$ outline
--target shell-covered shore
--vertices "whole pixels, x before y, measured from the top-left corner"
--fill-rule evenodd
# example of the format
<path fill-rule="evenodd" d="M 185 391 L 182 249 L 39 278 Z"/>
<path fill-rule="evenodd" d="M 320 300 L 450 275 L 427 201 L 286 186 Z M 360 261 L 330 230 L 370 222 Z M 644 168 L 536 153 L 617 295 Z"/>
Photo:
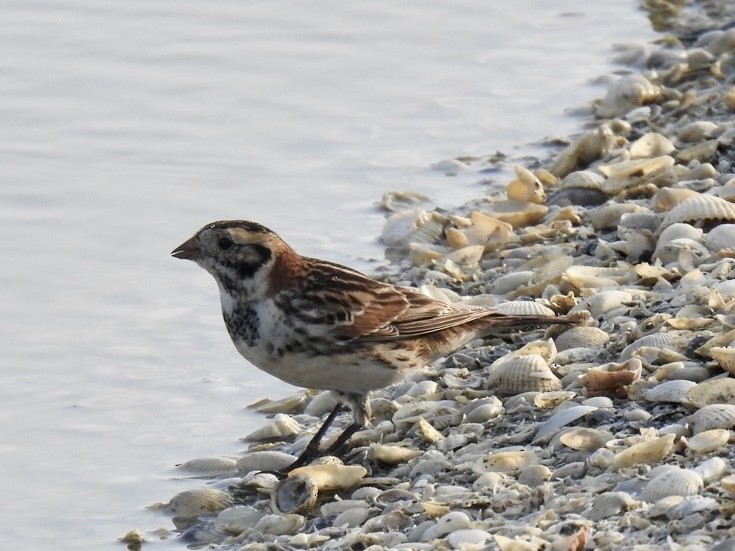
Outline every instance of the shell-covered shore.
<path fill-rule="evenodd" d="M 662 0 L 643 3 L 661 38 L 654 44 L 619 47 L 623 71 L 609 78 L 608 92 L 594 104 L 585 133 L 570 140 L 549 140 L 549 157 L 515 167 L 515 179 L 452 213 L 413 193 L 394 193 L 382 199 L 387 218 L 382 237 L 400 271 L 384 278 L 443 298 L 497 306 L 507 312 L 562 314 L 588 311 L 584 324 L 475 343 L 403 383 L 372 395 L 373 425 L 353 436 L 349 454 L 295 470 L 283 481 L 271 473 L 293 461 L 334 404 L 332 395 L 303 390 L 281 401 L 262 400 L 253 406 L 268 416 L 264 427 L 245 437 L 250 449 L 239 458 L 197 458 L 179 467 L 182 474 L 204 478 L 201 487 L 175 496 L 165 505 L 185 544 L 239 550 L 298 549 L 616 550 L 735 550 L 735 466 L 732 444 L 735 426 L 735 38 L 735 5 L 728 1 L 681 3 Z M 496 157 L 455 160 L 482 177 Z M 132 532 L 127 538 L 130 547 L 159 537 Z"/>

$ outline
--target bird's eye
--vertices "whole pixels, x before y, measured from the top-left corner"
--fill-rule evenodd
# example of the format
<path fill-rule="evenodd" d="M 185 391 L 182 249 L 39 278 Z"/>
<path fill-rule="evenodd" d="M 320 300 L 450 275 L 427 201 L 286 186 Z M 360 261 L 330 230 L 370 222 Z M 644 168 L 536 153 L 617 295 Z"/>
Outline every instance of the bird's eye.
<path fill-rule="evenodd" d="M 231 238 L 225 237 L 221 237 L 218 242 L 218 245 L 221 250 L 226 250 L 230 248 L 231 248 L 234 243 Z"/>

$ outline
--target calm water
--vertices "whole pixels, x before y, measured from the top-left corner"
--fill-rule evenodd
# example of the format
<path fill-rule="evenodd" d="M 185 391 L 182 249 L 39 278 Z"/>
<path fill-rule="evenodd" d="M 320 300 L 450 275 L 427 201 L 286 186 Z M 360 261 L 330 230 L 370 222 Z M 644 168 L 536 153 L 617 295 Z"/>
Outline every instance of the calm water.
<path fill-rule="evenodd" d="M 583 105 L 602 92 L 588 81 L 610 71 L 610 44 L 650 38 L 651 30 L 633 2 L 519 0 L 515 2 L 344 2 L 174 1 L 4 1 L 0 7 L 0 221 L 2 228 L 0 279 L 2 359 L 0 469 L 3 474 L 0 542 L 4 549 L 121 549 L 115 539 L 136 526 L 146 532 L 171 525 L 167 517 L 143 509 L 201 482 L 176 479 L 172 466 L 195 457 L 236 454 L 245 447 L 237 440 L 263 421 L 243 406 L 259 398 L 284 396 L 293 390 L 249 366 L 235 353 L 221 322 L 215 283 L 199 268 L 168 257 L 170 251 L 206 221 L 233 217 L 257 220 L 277 230 L 301 251 L 369 270 L 383 254 L 377 240 L 383 217 L 372 205 L 388 190 L 411 189 L 427 193 L 444 206 L 456 205 L 483 193 L 476 174 L 446 177 L 430 165 L 459 155 L 530 151 L 529 144 L 548 135 L 572 133 L 580 124 L 563 110 Z"/>

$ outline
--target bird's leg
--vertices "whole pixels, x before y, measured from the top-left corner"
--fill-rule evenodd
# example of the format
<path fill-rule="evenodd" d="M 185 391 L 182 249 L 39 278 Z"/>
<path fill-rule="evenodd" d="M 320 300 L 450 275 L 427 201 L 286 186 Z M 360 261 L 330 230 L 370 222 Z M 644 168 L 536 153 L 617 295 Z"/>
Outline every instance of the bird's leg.
<path fill-rule="evenodd" d="M 322 455 L 335 455 L 338 450 L 345 444 L 346 444 L 353 435 L 359 430 L 364 427 L 360 424 L 354 422 L 348 426 L 340 435 L 329 447 Z"/>
<path fill-rule="evenodd" d="M 309 442 L 300 456 L 290 465 L 280 472 L 287 473 L 296 468 L 306 465 L 321 455 L 319 448 L 321 440 L 331 425 L 338 414 L 342 411 L 343 407 L 342 403 L 337 403 L 325 421 Z M 338 440 L 343 437 L 341 435 Z M 334 446 L 330 446 L 330 450 Z"/>

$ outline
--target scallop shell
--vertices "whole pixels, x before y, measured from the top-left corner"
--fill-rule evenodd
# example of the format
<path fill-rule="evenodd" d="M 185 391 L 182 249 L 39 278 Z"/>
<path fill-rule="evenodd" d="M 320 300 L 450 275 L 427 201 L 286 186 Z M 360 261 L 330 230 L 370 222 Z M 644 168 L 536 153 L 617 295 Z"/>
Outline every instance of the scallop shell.
<path fill-rule="evenodd" d="M 557 350 L 561 351 L 574 348 L 600 348 L 609 342 L 610 337 L 608 333 L 598 328 L 594 327 L 579 326 L 570 328 L 555 339 Z"/>
<path fill-rule="evenodd" d="M 713 429 L 700 432 L 695 435 L 687 441 L 687 448 L 698 454 L 706 454 L 717 450 L 723 447 L 729 442 L 731 435 L 731 431 L 726 429 Z"/>
<path fill-rule="evenodd" d="M 620 355 L 620 359 L 627 360 L 633 357 L 638 349 L 645 347 L 653 347 L 679 351 L 685 348 L 693 336 L 691 332 L 687 331 L 670 331 L 665 333 L 654 333 L 640 338 L 624 348 Z"/>
<path fill-rule="evenodd" d="M 312 479 L 316 485 L 319 491 L 343 490 L 357 485 L 366 475 L 367 471 L 364 467 L 357 465 L 343 465 L 335 463 L 327 463 L 323 464 L 310 465 L 293 469 L 288 476 L 306 475 Z"/>
<path fill-rule="evenodd" d="M 695 224 L 700 224 L 711 222 L 731 222 L 735 221 L 735 204 L 729 202 L 713 195 L 709 195 L 699 194 L 698 196 L 685 200 L 677 205 L 670 211 L 665 216 L 659 228 L 659 233 L 671 225 L 678 222 L 683 222 Z"/>
<path fill-rule="evenodd" d="M 540 303 L 532 301 L 522 301 L 508 301 L 497 304 L 494 308 L 502 314 L 510 316 L 521 316 L 525 315 L 544 316 L 554 317 L 555 315 L 554 311 Z"/>
<path fill-rule="evenodd" d="M 517 166 L 513 168 L 517 177 L 509 183 L 506 189 L 507 198 L 512 201 L 530 202 L 540 204 L 544 204 L 546 199 L 545 191 L 541 182 L 536 175 L 529 170 L 521 166 Z"/>
<path fill-rule="evenodd" d="M 198 476 L 220 476 L 229 474 L 233 474 L 236 470 L 236 465 L 237 461 L 231 458 L 221 457 L 212 457 L 210 458 L 201 458 L 191 460 L 177 466 L 177 468 L 190 474 Z"/>
<path fill-rule="evenodd" d="M 507 356 L 495 362 L 489 367 L 490 375 L 488 384 L 501 394 L 517 394 L 530 391 L 539 391 L 543 392 L 561 389 L 561 382 L 551 370 L 542 356 L 535 354 L 517 356 Z"/>
<path fill-rule="evenodd" d="M 606 442 L 612 439 L 613 435 L 609 432 L 593 428 L 581 427 L 576 427 L 568 430 L 559 435 L 560 442 L 566 446 L 579 451 L 594 451 L 604 446 Z"/>
<path fill-rule="evenodd" d="M 385 224 L 381 235 L 382 239 L 389 247 L 406 248 L 412 243 L 419 243 L 432 244 L 437 242 L 440 238 L 448 221 L 446 217 L 434 211 L 428 212 L 422 209 L 409 209 L 396 213 L 389 217 Z"/>
<path fill-rule="evenodd" d="M 686 395 L 685 402 L 700 408 L 713 404 L 728 404 L 735 405 L 735 379 L 727 377 L 707 380 L 693 386 L 687 391 Z"/>
<path fill-rule="evenodd" d="M 652 465 L 661 461 L 669 455 L 672 451 L 675 438 L 675 434 L 669 434 L 662 436 L 653 438 L 649 440 L 645 440 L 619 452 L 615 456 L 610 467 L 614 471 L 640 464 L 645 464 Z"/>
<path fill-rule="evenodd" d="M 659 190 L 652 199 L 653 208 L 655 212 L 662 213 L 667 213 L 672 210 L 675 206 L 684 201 L 693 197 L 699 196 L 699 193 L 693 190 L 686 188 L 675 188 L 667 187 Z"/>
<path fill-rule="evenodd" d="M 671 467 L 653 478 L 648 482 L 643 490 L 641 497 L 644 501 L 652 503 L 669 496 L 687 496 L 696 495 L 703 489 L 703 482 L 701 476 L 697 473 L 691 470 L 677 467 Z"/>
<path fill-rule="evenodd" d="M 711 404 L 702 407 L 688 417 L 694 434 L 713 429 L 730 429 L 735 428 L 735 405 L 727 404 Z"/>
<path fill-rule="evenodd" d="M 533 444 L 546 443 L 557 434 L 558 430 L 577 420 L 582 418 L 598 409 L 598 407 L 582 405 L 575 405 L 563 409 L 555 413 L 540 425 L 533 439 Z"/>
<path fill-rule="evenodd" d="M 480 458 L 473 464 L 473 471 L 478 474 L 489 472 L 506 473 L 516 473 L 525 468 L 538 463 L 539 460 L 535 452 L 531 450 L 511 450 L 507 451 L 497 451 Z"/>
<path fill-rule="evenodd" d="M 244 437 L 244 441 L 258 441 L 285 438 L 297 435 L 302 432 L 302 427 L 295 419 L 285 414 L 277 414 L 274 418 L 272 422 L 267 424 Z"/>
<path fill-rule="evenodd" d="M 206 488 L 183 491 L 172 498 L 166 507 L 176 516 L 181 517 L 192 517 L 220 512 L 232 505 L 232 497 L 228 494 L 219 490 Z"/>

